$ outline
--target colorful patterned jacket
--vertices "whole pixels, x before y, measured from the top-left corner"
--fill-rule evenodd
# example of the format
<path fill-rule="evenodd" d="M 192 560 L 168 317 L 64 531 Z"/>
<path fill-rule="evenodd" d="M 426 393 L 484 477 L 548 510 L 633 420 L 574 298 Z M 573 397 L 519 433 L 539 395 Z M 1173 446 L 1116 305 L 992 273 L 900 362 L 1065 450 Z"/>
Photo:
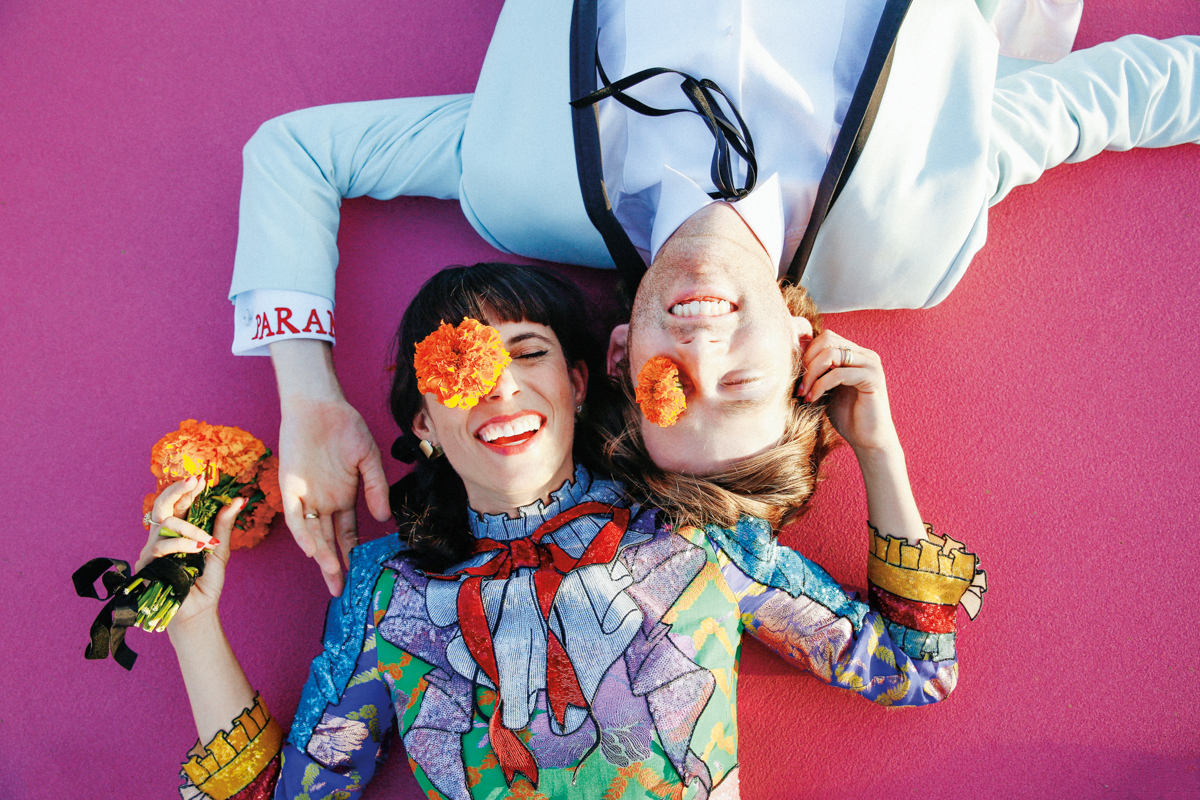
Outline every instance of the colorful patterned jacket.
<path fill-rule="evenodd" d="M 821 568 L 776 541 L 767 523 L 744 517 L 734 530 L 686 528 L 676 532 L 658 523 L 656 509 L 628 505 L 619 484 L 594 478 L 582 467 L 547 507 L 528 507 L 518 519 L 476 516 L 471 523 L 480 545 L 472 558 L 441 576 L 423 573 L 405 554 L 398 534 L 361 545 L 353 552 L 348 590 L 330 603 L 322 654 L 315 660 L 286 744 L 259 699 L 230 729 L 184 765 L 184 798 L 357 798 L 386 754 L 390 731 L 397 729 L 420 787 L 432 798 L 551 797 L 698 798 L 736 796 L 737 738 L 735 707 L 741 634 L 748 632 L 815 677 L 885 705 L 919 705 L 943 700 L 956 684 L 954 605 L 977 577 L 975 557 L 951 540 L 936 539 L 917 548 L 873 534 L 870 607 L 843 591 Z"/>

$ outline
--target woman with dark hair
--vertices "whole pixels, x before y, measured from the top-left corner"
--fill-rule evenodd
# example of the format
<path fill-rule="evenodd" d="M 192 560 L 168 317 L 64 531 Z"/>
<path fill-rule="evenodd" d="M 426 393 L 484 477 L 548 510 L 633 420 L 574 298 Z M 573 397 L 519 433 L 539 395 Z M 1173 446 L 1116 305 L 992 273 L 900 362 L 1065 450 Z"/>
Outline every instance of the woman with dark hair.
<path fill-rule="evenodd" d="M 331 602 L 322 653 L 315 659 L 287 742 L 240 668 L 220 628 L 217 608 L 236 503 L 219 514 L 214 542 L 180 519 L 200 485 L 195 479 L 168 487 L 154 504 L 151 536 L 138 565 L 181 545 L 158 534 L 164 527 L 213 550 L 208 567 L 169 627 L 201 736 L 184 769 L 184 798 L 357 797 L 383 757 L 393 728 L 400 734 L 417 780 L 430 797 L 459 799 L 537 794 L 546 797 L 737 797 L 735 706 L 738 644 L 743 628 L 818 678 L 886 705 L 935 703 L 955 686 L 954 607 L 976 576 L 976 560 L 955 541 L 932 536 L 874 537 L 870 573 L 872 608 L 848 596 L 819 567 L 774 541 L 770 524 L 743 516 L 734 529 L 674 527 L 588 463 L 588 378 L 599 373 L 598 352 L 586 333 L 585 306 L 575 287 L 537 268 L 495 264 L 445 269 L 419 290 L 397 335 L 392 411 L 404 433 L 394 452 L 419 464 L 391 493 L 400 532 L 353 549 L 346 592 Z M 839 383 L 861 391 L 860 415 L 887 411 L 881 371 L 866 351 L 836 343 L 844 362 L 857 358 L 858 370 L 839 376 L 828 355 L 835 342 L 823 333 L 804 356 L 814 380 L 801 388 L 814 399 Z M 469 394 L 450 351 L 473 364 L 467 378 L 484 375 L 482 391 Z M 441 332 L 463 317 L 460 339 Z"/>

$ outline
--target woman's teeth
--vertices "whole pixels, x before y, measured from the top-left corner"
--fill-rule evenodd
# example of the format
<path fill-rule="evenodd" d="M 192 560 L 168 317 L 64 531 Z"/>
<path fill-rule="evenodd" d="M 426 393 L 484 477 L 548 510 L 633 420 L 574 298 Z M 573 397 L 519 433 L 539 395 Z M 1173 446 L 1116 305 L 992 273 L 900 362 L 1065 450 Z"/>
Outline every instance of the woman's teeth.
<path fill-rule="evenodd" d="M 681 317 L 716 316 L 727 314 L 731 312 L 732 307 L 730 302 L 726 300 L 695 300 L 685 303 L 680 303 L 671 307 L 670 314 Z"/>
<path fill-rule="evenodd" d="M 528 415 L 500 424 L 489 425 L 480 430 L 478 434 L 479 438 L 486 442 L 491 443 L 507 444 L 511 438 L 538 432 L 542 423 L 541 418 L 535 415 Z"/>

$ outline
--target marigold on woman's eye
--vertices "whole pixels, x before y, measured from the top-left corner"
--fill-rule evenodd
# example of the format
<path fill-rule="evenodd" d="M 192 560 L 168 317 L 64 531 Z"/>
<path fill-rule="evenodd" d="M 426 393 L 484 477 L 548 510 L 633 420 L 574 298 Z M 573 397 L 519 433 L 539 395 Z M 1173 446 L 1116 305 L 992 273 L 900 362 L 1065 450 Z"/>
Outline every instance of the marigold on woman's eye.
<path fill-rule="evenodd" d="M 471 408 L 495 387 L 504 370 L 512 361 L 497 330 L 468 317 L 456 327 L 444 322 L 415 347 L 414 366 L 418 380 L 418 392 L 433 393 L 439 402 L 448 407 Z"/>
<path fill-rule="evenodd" d="M 655 356 L 646 362 L 639 373 L 635 396 L 644 416 L 651 422 L 662 427 L 674 425 L 686 408 L 686 401 L 679 378 L 679 368 L 670 358 L 663 356 Z"/>

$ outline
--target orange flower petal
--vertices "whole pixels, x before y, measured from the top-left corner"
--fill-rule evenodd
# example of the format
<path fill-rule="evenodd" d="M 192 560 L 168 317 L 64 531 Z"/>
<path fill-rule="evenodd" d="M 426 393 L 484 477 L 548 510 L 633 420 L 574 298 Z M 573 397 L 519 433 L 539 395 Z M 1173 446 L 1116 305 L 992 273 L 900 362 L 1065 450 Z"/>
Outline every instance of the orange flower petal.
<path fill-rule="evenodd" d="M 418 380 L 418 392 L 434 394 L 437 400 L 448 407 L 471 408 L 494 387 L 511 360 L 498 331 L 473 319 L 466 318 L 456 327 L 444 322 L 415 347 L 414 366 Z"/>
<path fill-rule="evenodd" d="M 686 401 L 679 378 L 679 368 L 670 358 L 663 356 L 656 356 L 645 363 L 639 373 L 635 396 L 644 416 L 651 422 L 663 428 L 676 424 L 680 415 L 686 410 Z"/>

